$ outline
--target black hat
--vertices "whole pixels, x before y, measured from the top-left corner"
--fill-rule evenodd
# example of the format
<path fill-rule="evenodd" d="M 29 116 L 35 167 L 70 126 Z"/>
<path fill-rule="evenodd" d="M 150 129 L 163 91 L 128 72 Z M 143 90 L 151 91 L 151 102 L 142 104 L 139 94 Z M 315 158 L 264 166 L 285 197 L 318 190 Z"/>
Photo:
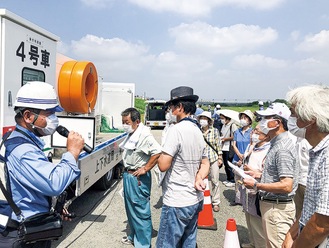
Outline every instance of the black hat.
<path fill-rule="evenodd" d="M 196 103 L 199 98 L 198 96 L 193 94 L 193 89 L 190 87 L 185 86 L 182 86 L 172 89 L 170 95 L 171 95 L 171 99 L 167 102 L 166 103 L 167 106 L 171 104 L 172 102 L 177 101 L 190 101 Z"/>

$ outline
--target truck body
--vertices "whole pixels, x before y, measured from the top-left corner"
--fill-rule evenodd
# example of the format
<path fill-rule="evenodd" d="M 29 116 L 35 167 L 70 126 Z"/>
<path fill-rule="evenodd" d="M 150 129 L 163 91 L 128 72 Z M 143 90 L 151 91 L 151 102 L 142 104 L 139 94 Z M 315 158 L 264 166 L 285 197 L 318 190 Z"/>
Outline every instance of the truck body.
<path fill-rule="evenodd" d="M 145 125 L 150 127 L 151 128 L 164 128 L 166 125 L 166 120 L 165 116 L 166 112 L 165 105 L 166 101 L 162 100 L 148 100 L 144 102 L 146 103 L 145 108 L 144 123 Z"/>
<path fill-rule="evenodd" d="M 58 114 L 60 124 L 71 130 L 79 132 L 83 137 L 86 143 L 94 149 L 91 153 L 82 152 L 79 157 L 78 165 L 81 170 L 81 177 L 70 186 L 72 192 L 71 197 L 76 198 L 93 185 L 97 185 L 101 190 L 109 187 L 112 179 L 122 160 L 120 145 L 127 135 L 122 131 L 120 112 L 126 108 L 134 106 L 135 84 L 103 85 L 99 86 L 97 73 L 96 69 L 91 62 L 79 62 L 57 53 L 57 44 L 59 37 L 11 12 L 5 9 L 0 9 L 0 136 L 2 137 L 6 132 L 11 131 L 15 128 L 15 119 L 14 104 L 16 95 L 20 87 L 28 81 L 42 81 L 53 85 L 58 93 L 61 105 L 67 105 L 70 100 L 65 94 L 70 91 L 66 87 L 76 88 L 80 86 L 81 97 L 77 97 L 82 104 L 90 98 L 96 105 L 92 108 L 88 105 L 88 112 L 79 111 L 75 112 L 64 107 L 64 112 Z M 66 138 L 56 133 L 54 135 L 42 137 L 46 145 L 44 150 L 45 154 L 56 162 L 65 150 L 66 144 Z M 78 65 L 83 65 L 83 77 L 76 79 L 72 86 L 63 81 L 64 74 L 69 72 L 70 77 L 77 69 Z M 106 92 L 118 91 L 117 87 L 127 92 L 119 96 L 125 104 L 120 103 L 120 110 L 116 105 L 116 100 L 109 102 Z M 103 115 L 108 116 L 116 126 L 115 130 L 110 128 L 105 134 L 101 132 L 102 120 Z M 88 95 L 89 90 L 93 90 L 92 96 Z M 92 86 L 89 79 L 93 79 Z M 87 98 L 82 100 L 79 98 Z"/>

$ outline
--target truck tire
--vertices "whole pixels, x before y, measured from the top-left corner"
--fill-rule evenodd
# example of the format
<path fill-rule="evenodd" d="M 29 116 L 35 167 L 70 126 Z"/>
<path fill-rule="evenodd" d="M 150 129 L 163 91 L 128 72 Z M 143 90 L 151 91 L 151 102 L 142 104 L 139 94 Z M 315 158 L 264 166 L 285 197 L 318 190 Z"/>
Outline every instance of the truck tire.
<path fill-rule="evenodd" d="M 94 184 L 94 187 L 99 190 L 106 190 L 111 187 L 111 186 L 113 182 L 113 178 L 115 173 L 116 167 L 114 167 L 109 171 Z"/>

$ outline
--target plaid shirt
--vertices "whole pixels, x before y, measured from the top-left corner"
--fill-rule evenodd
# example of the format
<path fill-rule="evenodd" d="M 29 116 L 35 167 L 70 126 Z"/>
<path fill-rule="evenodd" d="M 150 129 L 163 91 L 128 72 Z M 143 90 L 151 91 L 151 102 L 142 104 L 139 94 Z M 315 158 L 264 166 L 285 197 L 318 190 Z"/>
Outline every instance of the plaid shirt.
<path fill-rule="evenodd" d="M 328 158 L 329 154 L 329 135 L 327 135 L 318 145 L 310 150 L 309 155 L 310 155 L 309 166 L 307 181 L 307 184 L 303 206 L 302 214 L 300 220 L 300 225 L 304 227 L 314 213 L 317 213 L 322 215 L 329 216 L 329 162 Z M 329 242 L 327 238 L 327 242 L 326 247 L 329 247 Z"/>
<path fill-rule="evenodd" d="M 222 154 L 221 148 L 219 144 L 220 140 L 219 136 L 219 132 L 217 128 L 211 127 L 210 126 L 207 132 L 204 132 L 203 130 L 203 134 L 204 138 L 209 142 L 214 149 L 213 149 L 206 143 L 206 152 L 210 163 L 212 163 L 219 159 L 217 158 L 219 157 L 215 151 L 213 150 L 216 149 L 218 153 L 218 154 Z"/>

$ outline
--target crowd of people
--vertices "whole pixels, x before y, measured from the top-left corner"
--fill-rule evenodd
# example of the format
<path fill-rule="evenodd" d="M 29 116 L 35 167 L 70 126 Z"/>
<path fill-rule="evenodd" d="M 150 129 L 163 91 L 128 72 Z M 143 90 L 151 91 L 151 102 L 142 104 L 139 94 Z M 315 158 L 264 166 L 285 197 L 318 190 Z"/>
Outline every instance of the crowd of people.
<path fill-rule="evenodd" d="M 221 109 L 221 105 L 216 105 L 213 114 L 209 105 L 206 111 L 196 105 L 198 98 L 190 87 L 180 86 L 170 91 L 170 99 L 166 104 L 167 111 L 166 118 L 168 124 L 163 131 L 161 146 L 155 139 L 148 128 L 142 124 L 140 112 L 134 108 L 128 108 L 121 113 L 124 131 L 128 133 L 127 137 L 120 145 L 124 162 L 123 185 L 124 203 L 129 226 L 129 232 L 120 242 L 137 247 L 151 247 L 152 223 L 150 202 L 151 192 L 151 172 L 153 168 L 158 174 L 158 184 L 162 189 L 162 208 L 156 244 L 156 248 L 169 247 L 196 247 L 198 214 L 203 208 L 204 192 L 206 188 L 205 178 L 209 177 L 212 207 L 214 212 L 220 211 L 221 200 L 219 173 L 223 165 L 226 176 L 223 186 L 235 188 L 235 198 L 230 205 L 241 205 L 244 211 L 249 234 L 249 242 L 241 247 L 280 247 L 284 248 L 315 247 L 329 247 L 329 145 L 329 87 L 317 85 L 301 86 L 287 93 L 287 103 L 272 102 L 265 110 L 263 103 L 259 101 L 259 110 L 255 111 L 245 110 L 234 117 L 231 111 Z M 43 143 L 41 137 L 53 134 L 58 126 L 58 120 L 55 113 L 63 110 L 58 103 L 55 91 L 49 84 L 35 82 L 24 85 L 19 91 L 15 101 L 16 128 L 4 142 L 6 147 L 7 185 L 11 190 L 13 200 L 27 217 L 49 210 L 51 206 L 50 197 L 61 193 L 74 180 L 81 174 L 77 164 L 78 156 L 84 145 L 84 141 L 80 134 L 71 131 L 68 135 L 67 149 L 58 165 L 52 164 L 42 152 Z M 41 241 L 31 244 L 25 244 L 17 234 L 18 217 L 10 210 L 10 205 L 1 203 L 0 214 L 2 224 L 5 216 L 9 214 L 9 221 L 0 226 L 0 247 L 50 247 L 50 241 Z M 234 169 L 234 165 L 243 168 L 244 174 Z M 68 213 L 64 208 L 63 216 Z"/>
<path fill-rule="evenodd" d="M 241 247 L 329 247 L 329 184 L 327 179 L 329 172 L 329 165 L 327 161 L 329 132 L 329 119 L 325 116 L 329 109 L 329 87 L 310 85 L 291 90 L 287 96 L 287 103 L 273 102 L 265 109 L 263 102 L 259 102 L 259 110 L 253 112 L 248 110 L 238 113 L 238 121 L 231 111 L 222 110 L 220 105 L 216 105 L 213 113 L 210 108 L 203 110 L 200 106 L 196 106 L 197 96 L 193 95 L 193 89 L 186 87 L 179 87 L 171 90 L 171 99 L 167 104 L 168 110 L 167 117 L 168 125 L 164 131 L 161 151 L 157 162 L 161 177 L 160 183 L 163 193 L 163 203 L 159 231 L 155 247 L 196 247 L 197 214 L 202 210 L 204 185 L 203 179 L 208 176 L 213 211 L 220 212 L 220 186 L 219 173 L 221 166 L 225 168 L 226 180 L 222 183 L 227 187 L 235 187 L 235 200 L 229 205 L 241 205 L 245 214 L 250 242 Z M 245 174 L 236 173 L 232 164 L 243 169 Z M 129 241 L 137 247 L 138 237 L 136 236 Z M 316 95 L 320 98 L 312 97 Z"/>

